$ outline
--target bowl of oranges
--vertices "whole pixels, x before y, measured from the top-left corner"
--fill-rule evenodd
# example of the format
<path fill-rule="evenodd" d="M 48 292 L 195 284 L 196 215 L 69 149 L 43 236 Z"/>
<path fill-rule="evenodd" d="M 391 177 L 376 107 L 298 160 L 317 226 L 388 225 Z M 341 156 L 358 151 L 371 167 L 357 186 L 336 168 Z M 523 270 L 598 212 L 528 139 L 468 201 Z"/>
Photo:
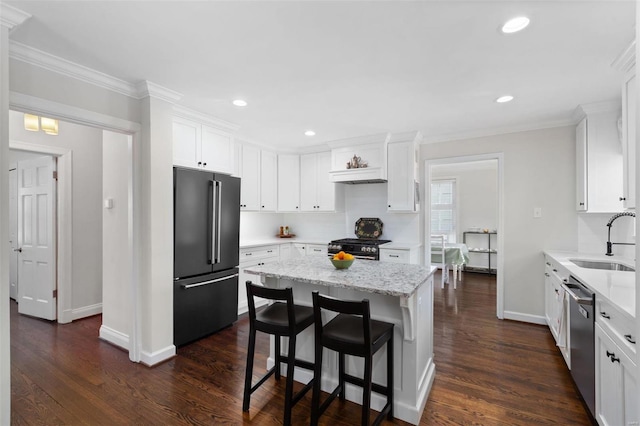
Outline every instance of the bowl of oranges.
<path fill-rule="evenodd" d="M 350 267 L 354 261 L 355 257 L 351 254 L 343 252 L 345 251 L 341 251 L 336 254 L 330 259 L 332 263 L 336 269 L 346 269 Z"/>

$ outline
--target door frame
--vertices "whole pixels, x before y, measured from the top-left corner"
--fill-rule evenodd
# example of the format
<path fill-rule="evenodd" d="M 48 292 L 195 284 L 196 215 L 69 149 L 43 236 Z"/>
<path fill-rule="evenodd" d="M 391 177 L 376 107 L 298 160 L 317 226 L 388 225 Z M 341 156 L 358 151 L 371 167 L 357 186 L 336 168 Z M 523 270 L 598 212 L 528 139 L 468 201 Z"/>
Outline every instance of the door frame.
<path fill-rule="evenodd" d="M 425 265 L 430 265 L 430 246 L 429 242 L 430 232 L 430 204 L 431 168 L 435 165 L 441 165 L 491 160 L 497 160 L 497 166 L 498 180 L 497 184 L 498 194 L 497 248 L 497 252 L 502 255 L 497 256 L 496 275 L 496 316 L 500 319 L 504 319 L 504 153 L 488 153 L 483 154 L 443 158 L 439 159 L 425 160 L 425 212 L 424 216 L 425 242 Z"/>
<path fill-rule="evenodd" d="M 140 220 L 139 216 L 141 200 L 135 196 L 138 192 L 140 187 L 140 177 L 135 171 L 140 160 L 136 147 L 141 136 L 141 125 L 135 122 L 32 96 L 11 91 L 9 95 L 9 109 L 25 113 L 30 113 L 96 128 L 130 135 L 131 139 L 127 165 L 129 177 L 129 199 L 128 250 L 133 255 L 129 275 L 129 296 L 132 302 L 132 310 L 130 318 L 129 343 L 129 359 L 134 362 L 141 362 L 141 324 L 140 315 L 142 302 L 140 295 L 138 266 L 140 255 L 140 237 L 137 231 Z M 64 236 L 67 249 L 71 248 L 71 223 L 67 223 Z M 71 217 L 70 204 L 66 210 L 58 209 L 59 216 Z M 63 190 L 70 194 L 72 189 L 70 180 L 67 181 L 64 190 L 59 180 L 59 190 Z M 64 308 L 70 308 L 71 300 L 70 286 L 67 291 Z M 71 269 L 64 272 L 69 274 L 63 278 L 70 281 L 71 276 Z M 67 262 L 71 262 L 70 252 L 65 252 Z M 71 162 L 71 152 L 68 158 L 63 159 Z M 65 164 L 66 168 L 71 171 L 69 164 Z M 63 254 L 60 247 L 57 255 Z"/>

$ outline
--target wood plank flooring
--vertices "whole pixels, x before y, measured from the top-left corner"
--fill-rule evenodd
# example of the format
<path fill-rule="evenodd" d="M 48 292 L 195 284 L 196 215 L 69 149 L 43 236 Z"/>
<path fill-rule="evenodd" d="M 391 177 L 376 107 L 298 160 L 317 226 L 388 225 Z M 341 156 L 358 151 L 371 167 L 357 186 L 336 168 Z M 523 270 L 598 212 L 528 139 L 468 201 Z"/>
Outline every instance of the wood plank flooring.
<path fill-rule="evenodd" d="M 282 418 L 284 379 L 279 383 L 272 378 L 253 394 L 249 414 L 241 411 L 248 327 L 246 316 L 221 332 L 179 349 L 177 357 L 153 368 L 129 362 L 127 353 L 97 339 L 102 318 L 98 316 L 62 325 L 18 315 L 16 302 L 11 302 L 11 324 L 12 424 L 19 425 L 106 425 L 125 424 L 148 425 L 279 425 Z M 457 289 L 435 287 L 434 333 L 436 377 L 420 425 L 591 425 L 589 419 L 547 327 L 495 319 L 495 277 L 466 272 Z M 335 401 L 322 418 L 321 424 L 336 426 L 360 424 L 360 408 L 352 403 Z M 293 422 L 297 425 L 309 425 L 310 397 L 309 392 L 293 409 Z M 268 338 L 258 333 L 255 377 L 263 372 L 268 351 Z M 384 424 L 407 425 L 398 420 Z"/>

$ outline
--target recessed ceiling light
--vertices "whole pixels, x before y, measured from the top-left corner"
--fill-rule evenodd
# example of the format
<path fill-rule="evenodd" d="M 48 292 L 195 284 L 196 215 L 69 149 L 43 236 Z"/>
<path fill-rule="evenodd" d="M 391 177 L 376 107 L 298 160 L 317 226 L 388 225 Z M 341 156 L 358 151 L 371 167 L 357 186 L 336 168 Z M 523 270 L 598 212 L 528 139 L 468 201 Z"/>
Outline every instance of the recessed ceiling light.
<path fill-rule="evenodd" d="M 514 98 L 514 97 L 510 95 L 506 95 L 500 97 L 495 100 L 497 103 L 504 103 L 512 101 Z"/>
<path fill-rule="evenodd" d="M 315 131 L 311 130 L 308 130 L 303 133 L 307 136 L 314 136 L 316 135 Z"/>
<path fill-rule="evenodd" d="M 528 26 L 530 22 L 529 18 L 522 16 L 520 17 L 516 17 L 511 19 L 504 24 L 502 28 L 502 33 L 514 33 L 522 30 Z"/>
<path fill-rule="evenodd" d="M 248 105 L 248 104 L 245 100 L 239 99 L 233 100 L 233 105 L 240 107 L 244 107 Z"/>

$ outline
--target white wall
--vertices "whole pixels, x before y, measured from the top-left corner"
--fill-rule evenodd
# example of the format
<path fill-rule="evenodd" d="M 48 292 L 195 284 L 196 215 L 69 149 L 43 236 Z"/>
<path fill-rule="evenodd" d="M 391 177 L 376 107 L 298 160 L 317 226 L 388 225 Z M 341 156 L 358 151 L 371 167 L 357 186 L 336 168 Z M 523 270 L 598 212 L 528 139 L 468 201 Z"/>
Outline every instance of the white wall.
<path fill-rule="evenodd" d="M 102 214 L 102 266 L 102 292 L 103 302 L 102 325 L 100 329 L 101 338 L 129 350 L 129 342 L 132 320 L 131 286 L 132 258 L 128 228 L 129 214 L 131 207 L 129 197 L 129 152 L 130 136 L 111 132 L 104 130 L 102 147 L 103 159 L 103 177 L 102 200 L 112 199 L 112 207 L 108 209 L 103 205 Z"/>
<path fill-rule="evenodd" d="M 23 114 L 15 111 L 10 111 L 10 139 L 17 141 L 40 145 L 66 148 L 72 151 L 73 164 L 72 177 L 72 214 L 73 218 L 72 223 L 72 305 L 73 317 L 82 317 L 84 313 L 90 315 L 100 311 L 102 300 L 102 220 L 101 199 L 102 177 L 102 130 L 66 122 L 59 122 L 59 136 L 50 136 L 41 131 L 33 132 L 24 129 Z"/>
<path fill-rule="evenodd" d="M 544 277 L 542 271 L 543 260 L 542 253 L 543 249 L 577 250 L 577 214 L 574 207 L 575 193 L 575 127 L 565 127 L 422 145 L 421 150 L 421 175 L 424 176 L 424 160 L 492 153 L 504 153 L 504 304 L 505 316 L 532 316 L 532 320 L 541 320 L 544 313 Z M 533 207 L 542 207 L 543 217 L 533 218 Z"/>
<path fill-rule="evenodd" d="M 608 213 L 598 214 L 585 213 L 578 215 L 578 251 L 586 253 L 590 253 L 605 254 L 608 231 L 607 223 L 613 214 Z M 631 217 L 620 217 L 614 221 L 611 230 L 611 242 L 628 242 L 635 243 L 635 220 Z M 635 258 L 635 247 L 626 245 L 614 245 L 612 251 L 615 257 Z"/>
<path fill-rule="evenodd" d="M 255 212 L 240 212 L 240 241 L 253 241 L 268 238 L 272 238 L 279 233 L 279 227 L 285 225 L 290 225 L 283 220 L 283 214 L 277 213 Z"/>

